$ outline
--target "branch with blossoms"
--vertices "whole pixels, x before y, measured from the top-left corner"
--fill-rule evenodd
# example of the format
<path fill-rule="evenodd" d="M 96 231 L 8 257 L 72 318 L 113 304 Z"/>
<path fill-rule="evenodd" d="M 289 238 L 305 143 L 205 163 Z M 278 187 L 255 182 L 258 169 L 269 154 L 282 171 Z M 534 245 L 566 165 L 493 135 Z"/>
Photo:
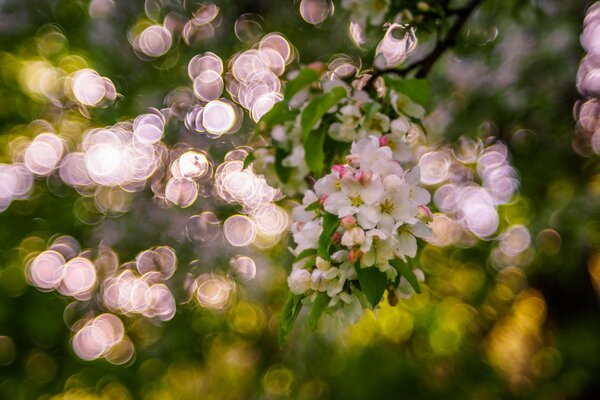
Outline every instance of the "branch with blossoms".
<path fill-rule="evenodd" d="M 390 73 L 396 73 L 401 76 L 406 76 L 415 71 L 415 78 L 425 78 L 429 73 L 435 64 L 449 49 L 455 45 L 458 36 L 471 16 L 484 0 L 472 0 L 464 6 L 456 9 L 449 8 L 448 2 L 441 2 L 442 14 L 447 17 L 456 17 L 445 35 L 441 34 L 440 29 L 436 32 L 436 41 L 433 50 L 426 56 L 401 69 L 393 68 L 387 68 L 375 71 L 374 76 L 375 77 Z M 442 23 L 440 20 L 437 27 L 441 27 Z"/>

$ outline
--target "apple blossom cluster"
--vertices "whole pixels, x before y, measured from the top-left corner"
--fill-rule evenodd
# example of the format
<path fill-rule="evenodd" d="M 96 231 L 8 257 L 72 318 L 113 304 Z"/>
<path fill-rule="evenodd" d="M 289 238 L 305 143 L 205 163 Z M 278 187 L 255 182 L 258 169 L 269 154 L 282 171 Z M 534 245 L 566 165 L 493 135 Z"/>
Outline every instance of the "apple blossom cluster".
<path fill-rule="evenodd" d="M 413 120 L 423 118 L 425 112 L 424 107 L 413 101 L 408 96 L 390 89 L 391 104 L 395 114 L 391 117 L 382 112 L 381 100 L 373 99 L 370 94 L 361 87 L 365 85 L 359 77 L 354 84 L 358 89 L 336 78 L 336 74 L 330 74 L 331 79 L 324 79 L 321 83 L 323 93 L 337 87 L 342 87 L 347 95 L 327 111 L 319 125 L 326 125 L 327 136 L 339 145 L 367 138 L 372 135 L 386 135 L 390 148 L 393 148 L 393 159 L 402 163 L 415 162 L 414 153 L 411 148 L 424 140 L 424 134 L 420 125 Z M 281 188 L 285 194 L 290 195 L 301 193 L 308 189 L 306 178 L 310 172 L 306 159 L 306 150 L 302 142 L 301 113 L 294 119 L 274 126 L 270 132 L 271 142 L 288 146 L 292 150 L 281 161 L 281 165 L 291 169 L 286 182 L 282 182 L 276 168 L 276 147 L 263 147 L 255 149 L 253 167 L 258 173 L 263 174 L 271 186 Z M 308 88 L 297 93 L 290 102 L 290 108 L 303 109 L 312 97 Z"/>
<path fill-rule="evenodd" d="M 294 294 L 306 296 L 307 302 L 315 302 L 319 293 L 327 293 L 329 310 L 325 313 L 333 314 L 341 321 L 354 322 L 361 316 L 367 300 L 375 307 L 365 285 L 370 285 L 371 276 L 365 276 L 363 271 L 369 270 L 378 274 L 378 279 L 384 276 L 382 289 L 399 281 L 397 265 L 403 265 L 417 254 L 417 239 L 429 236 L 431 231 L 427 224 L 431 214 L 427 206 L 431 198 L 430 193 L 420 186 L 420 168 L 404 169 L 398 159 L 398 151 L 393 150 L 387 136 L 370 135 L 353 143 L 345 164 L 335 165 L 330 173 L 324 176 L 315 183 L 314 190 L 306 191 L 302 204 L 296 207 L 293 212 L 292 232 L 296 247 L 292 251 L 297 259 L 288 280 L 289 287 Z"/>

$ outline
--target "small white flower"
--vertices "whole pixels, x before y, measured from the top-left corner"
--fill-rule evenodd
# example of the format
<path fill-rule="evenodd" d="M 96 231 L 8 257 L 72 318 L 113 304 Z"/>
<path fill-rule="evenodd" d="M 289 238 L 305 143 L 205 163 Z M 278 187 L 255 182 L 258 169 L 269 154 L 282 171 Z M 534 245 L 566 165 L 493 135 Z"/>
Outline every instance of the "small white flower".
<path fill-rule="evenodd" d="M 359 227 L 355 227 L 346 231 L 342 236 L 341 240 L 341 244 L 346 247 L 349 248 L 362 245 L 365 241 L 365 234 L 364 230 Z"/>
<path fill-rule="evenodd" d="M 294 250 L 296 255 L 300 254 L 303 250 L 311 248 L 317 248 L 319 238 L 322 232 L 321 220 L 314 220 L 316 221 L 302 222 L 296 222 L 292 224 L 292 233 L 294 241 L 296 242 L 297 246 Z"/>
<path fill-rule="evenodd" d="M 316 260 L 316 267 L 321 270 L 324 271 L 326 271 L 330 269 L 331 267 L 331 263 L 328 261 L 320 257 L 317 257 Z"/>
<path fill-rule="evenodd" d="M 340 190 L 330 194 L 324 202 L 324 207 L 327 212 L 334 214 L 341 218 L 350 215 L 356 215 L 360 224 L 362 218 L 369 218 L 365 213 L 366 206 L 374 204 L 379 200 L 384 190 L 383 184 L 378 176 L 373 176 L 370 181 L 363 184 L 353 176 L 344 176 L 340 181 Z"/>
<path fill-rule="evenodd" d="M 295 294 L 302 294 L 306 292 L 310 288 L 311 280 L 311 274 L 309 271 L 302 269 L 294 269 L 289 276 L 287 281 L 291 291 Z"/>

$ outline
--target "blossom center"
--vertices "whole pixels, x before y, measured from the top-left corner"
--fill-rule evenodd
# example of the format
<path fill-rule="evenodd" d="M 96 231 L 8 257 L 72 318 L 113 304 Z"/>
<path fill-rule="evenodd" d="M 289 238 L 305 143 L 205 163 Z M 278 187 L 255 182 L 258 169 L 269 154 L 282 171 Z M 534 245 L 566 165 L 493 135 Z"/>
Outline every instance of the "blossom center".
<path fill-rule="evenodd" d="M 364 204 L 364 202 L 359 194 L 357 194 L 349 196 L 349 200 L 352 206 L 354 207 L 358 207 L 363 204 Z"/>
<path fill-rule="evenodd" d="M 380 204 L 381 213 L 390 214 L 393 212 L 394 208 L 394 204 L 390 199 L 386 199 Z"/>

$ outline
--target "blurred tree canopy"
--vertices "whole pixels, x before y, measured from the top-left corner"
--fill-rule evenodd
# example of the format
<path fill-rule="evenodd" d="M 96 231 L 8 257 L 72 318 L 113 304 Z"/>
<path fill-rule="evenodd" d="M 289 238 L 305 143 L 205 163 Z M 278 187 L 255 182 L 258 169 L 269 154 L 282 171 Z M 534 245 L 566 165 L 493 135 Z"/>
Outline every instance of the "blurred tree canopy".
<path fill-rule="evenodd" d="M 584 399 L 599 396 L 600 313 L 597 306 L 600 287 L 600 164 L 597 157 L 581 157 L 573 148 L 575 125 L 572 109 L 579 98 L 574 78 L 584 53 L 578 40 L 589 0 L 485 0 L 473 2 L 473 10 L 428 72 L 432 96 L 424 123 L 433 141 L 496 137 L 507 144 L 522 183 L 515 203 L 498 210 L 508 222 L 526 225 L 533 237 L 527 260 L 522 267 L 496 268 L 489 258 L 493 245 L 488 241 L 469 248 L 424 246 L 419 256 L 426 279 L 422 293 L 393 307 L 386 303 L 334 337 L 310 330 L 299 322 L 281 350 L 277 340 L 279 319 L 287 289 L 286 278 L 292 262 L 287 240 L 267 250 L 248 250 L 256 263 L 256 278 L 236 285 L 235 300 L 224 309 L 210 310 L 193 303 L 180 304 L 173 318 L 162 323 L 136 317 L 122 319 L 135 348 L 135 356 L 123 366 L 102 360 L 84 361 L 73 352 L 71 325 L 87 311 L 55 292 L 45 293 L 27 284 L 25 263 L 59 234 L 74 236 L 83 248 L 97 249 L 101 244 L 113 247 L 121 263 L 134 259 L 140 251 L 157 245 L 171 246 L 177 253 L 178 269 L 225 273 L 236 250 L 185 241 L 187 217 L 208 209 L 221 219 L 231 213 L 231 206 L 215 207 L 204 196 L 189 210 L 165 209 L 154 203 L 150 191 L 143 191 L 130 200 L 127 212 L 102 213 L 76 191 L 52 178 L 36 181 L 30 199 L 13 202 L 0 216 L 0 397 L 8 399 L 197 399 L 247 399 L 262 398 L 341 399 L 389 398 L 412 399 Z M 9 165 L 17 137 L 34 137 L 42 118 L 67 135 L 133 118 L 151 107 L 162 108 L 175 88 L 189 86 L 188 61 L 196 54 L 213 52 L 225 60 L 251 46 L 235 36 L 237 19 L 250 13 L 255 23 L 237 36 L 281 32 L 298 51 L 293 66 L 328 61 L 343 52 L 356 62 L 372 59 L 374 50 L 357 49 L 348 34 L 349 11 L 336 0 L 333 14 L 317 26 L 304 21 L 297 2 L 265 0 L 215 0 L 222 20 L 211 36 L 187 45 L 180 39 L 166 55 L 149 61 L 135 53 L 127 36 L 149 23 L 149 15 L 190 15 L 201 3 L 157 0 L 0 0 L 0 161 Z M 28 84 L 33 79 L 27 63 L 42 61 L 70 72 L 86 66 L 111 79 L 119 94 L 113 105 L 79 114 L 42 99 Z M 435 32 L 445 35 L 451 27 L 439 10 L 467 7 L 472 2 L 439 0 L 415 1 L 390 0 L 388 21 L 401 12 L 412 16 L 421 45 L 414 60 L 435 47 Z M 210 157 L 221 160 L 231 148 L 249 144 L 254 122 L 246 117 L 238 134 L 211 143 Z M 185 134 L 179 124 L 167 123 L 164 140 L 169 146 L 184 141 L 200 149 L 213 139 Z M 373 26 L 366 30 L 367 43 L 377 43 L 385 30 Z"/>

